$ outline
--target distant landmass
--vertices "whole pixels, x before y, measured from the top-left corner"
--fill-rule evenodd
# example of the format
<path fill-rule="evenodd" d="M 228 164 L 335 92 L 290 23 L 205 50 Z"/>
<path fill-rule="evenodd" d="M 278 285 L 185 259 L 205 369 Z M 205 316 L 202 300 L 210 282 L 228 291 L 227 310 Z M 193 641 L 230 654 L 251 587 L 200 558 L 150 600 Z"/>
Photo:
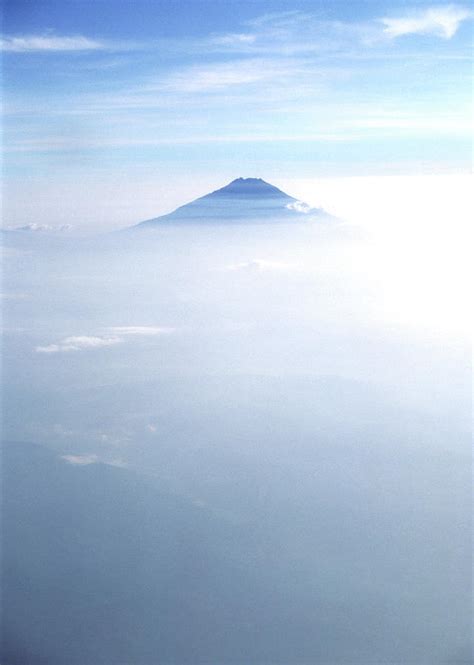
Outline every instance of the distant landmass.
<path fill-rule="evenodd" d="M 221 188 L 178 208 L 171 213 L 142 222 L 131 228 L 148 229 L 167 222 L 224 222 L 232 221 L 241 222 L 245 221 L 260 222 L 305 221 L 316 219 L 334 219 L 321 208 L 313 208 L 259 178 L 238 178 Z"/>

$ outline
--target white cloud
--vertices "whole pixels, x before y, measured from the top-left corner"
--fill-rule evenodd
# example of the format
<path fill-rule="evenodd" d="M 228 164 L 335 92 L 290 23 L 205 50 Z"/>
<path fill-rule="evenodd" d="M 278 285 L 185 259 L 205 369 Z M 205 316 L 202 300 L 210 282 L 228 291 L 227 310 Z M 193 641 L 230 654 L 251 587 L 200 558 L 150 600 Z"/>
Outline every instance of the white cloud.
<path fill-rule="evenodd" d="M 72 336 L 64 339 L 59 342 L 45 346 L 37 346 L 35 350 L 40 353 L 56 353 L 94 349 L 114 345 L 123 341 L 121 338 L 117 337 L 79 336 Z"/>
<path fill-rule="evenodd" d="M 72 225 L 67 224 L 56 226 L 45 224 L 32 223 L 19 227 L 6 227 L 10 230 L 21 231 L 46 232 L 61 232 L 68 231 L 72 229 Z"/>
<path fill-rule="evenodd" d="M 307 19 L 309 15 L 304 13 L 299 10 L 295 9 L 293 10 L 289 10 L 277 12 L 270 12 L 248 21 L 247 24 L 252 26 L 271 25 L 275 25 L 279 27 L 285 27 L 294 21 L 298 21 L 302 17 Z"/>
<path fill-rule="evenodd" d="M 121 458 L 116 458 L 109 460 L 105 459 L 100 461 L 99 457 L 95 454 L 85 454 L 83 455 L 62 455 L 61 458 L 62 459 L 69 464 L 79 466 L 85 466 L 93 464 L 101 463 L 110 466 L 118 468 L 125 468 L 129 465 Z"/>
<path fill-rule="evenodd" d="M 249 84 L 258 82 L 267 78 L 267 74 L 264 68 L 255 68 L 250 62 L 245 64 L 239 62 L 237 63 L 221 63 L 207 67 L 194 67 L 181 73 L 175 75 L 168 80 L 166 87 L 181 92 L 201 92 L 217 90 L 231 86 L 235 86 Z"/>
<path fill-rule="evenodd" d="M 36 352 L 49 354 L 78 351 L 89 350 L 115 345 L 124 342 L 123 336 L 155 336 L 172 333 L 175 329 L 168 327 L 146 326 L 118 326 L 105 328 L 108 333 L 104 335 L 84 336 L 73 336 L 67 337 L 57 343 L 53 343 L 45 346 L 38 346 L 35 348 Z"/>
<path fill-rule="evenodd" d="M 113 327 L 108 327 L 107 331 L 117 335 L 125 335 L 148 336 L 153 336 L 165 334 L 168 334 L 174 331 L 174 328 L 167 327 L 149 326 L 115 326 Z"/>
<path fill-rule="evenodd" d="M 397 37 L 410 34 L 429 34 L 448 39 L 454 36 L 462 22 L 467 19 L 472 17 L 473 12 L 467 8 L 454 5 L 441 5 L 404 16 L 392 18 L 388 17 L 380 20 L 385 25 L 384 33 L 390 37 Z"/>
<path fill-rule="evenodd" d="M 208 48 L 224 52 L 259 55 L 268 54 L 283 56 L 294 55 L 331 54 L 337 57 L 354 56 L 354 49 L 361 45 L 375 48 L 385 41 L 383 37 L 393 38 L 409 34 L 430 34 L 448 39 L 454 35 L 463 21 L 473 16 L 473 12 L 468 8 L 454 4 L 443 4 L 409 12 L 398 16 L 377 18 L 361 21 L 326 20 L 320 13 L 299 11 L 300 10 L 268 14 L 246 22 L 246 30 L 241 32 L 213 35 L 207 41 Z M 362 56 L 369 57 L 365 50 Z"/>
<path fill-rule="evenodd" d="M 291 203 L 286 206 L 287 209 L 297 211 L 297 212 L 308 213 L 311 209 L 312 208 L 305 203 L 301 201 L 296 201 Z"/>
<path fill-rule="evenodd" d="M 181 93 L 212 92 L 228 88 L 248 85 L 270 81 L 281 81 L 282 78 L 295 77 L 307 70 L 304 62 L 295 60 L 278 58 L 254 58 L 252 59 L 237 59 L 230 62 L 221 62 L 204 66 L 194 66 L 175 73 L 157 86 L 153 86 L 149 90 L 170 90 Z"/>
<path fill-rule="evenodd" d="M 69 464 L 83 466 L 97 463 L 98 459 L 97 455 L 93 454 L 88 454 L 84 455 L 64 455 L 60 457 Z"/>
<path fill-rule="evenodd" d="M 221 35 L 213 35 L 207 42 L 208 48 L 236 53 L 286 55 L 339 53 L 342 48 L 352 48 L 354 44 L 360 43 L 369 44 L 373 42 L 379 29 L 374 21 L 356 22 L 347 22 L 336 20 L 327 20 L 319 13 L 294 10 L 290 11 L 267 14 L 245 22 L 246 31 L 239 33 L 229 33 Z"/>
<path fill-rule="evenodd" d="M 58 36 L 51 34 L 45 34 L 41 35 L 7 36 L 0 39 L 0 50 L 19 53 L 42 52 L 81 51 L 100 50 L 106 48 L 106 44 L 101 41 L 91 39 L 81 35 L 69 36 Z"/>
<path fill-rule="evenodd" d="M 212 44 L 223 46 L 235 46 L 239 47 L 243 45 L 247 45 L 252 44 L 256 41 L 256 35 L 248 33 L 230 33 L 223 35 L 214 37 L 210 40 Z"/>

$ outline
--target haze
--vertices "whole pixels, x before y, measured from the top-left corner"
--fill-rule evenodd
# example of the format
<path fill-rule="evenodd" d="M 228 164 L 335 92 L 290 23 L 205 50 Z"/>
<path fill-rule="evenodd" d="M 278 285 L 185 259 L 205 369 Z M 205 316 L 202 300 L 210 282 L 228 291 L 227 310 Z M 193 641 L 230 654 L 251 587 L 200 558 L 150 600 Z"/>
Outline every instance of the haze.
<path fill-rule="evenodd" d="M 379 272 L 373 272 L 374 247 L 347 225 L 249 223 L 242 225 L 168 225 L 153 231 L 79 240 L 17 232 L 7 243 L 4 363 L 4 435 L 11 443 L 6 454 L 5 544 L 5 626 L 7 663 L 26 663 L 367 662 L 469 662 L 469 368 L 464 335 L 424 325 L 403 325 L 386 314 L 392 304 Z M 20 441 L 35 442 L 45 449 L 34 449 Z M 425 281 L 411 286 L 427 293 Z M 33 611 L 34 624 L 22 618 Z"/>

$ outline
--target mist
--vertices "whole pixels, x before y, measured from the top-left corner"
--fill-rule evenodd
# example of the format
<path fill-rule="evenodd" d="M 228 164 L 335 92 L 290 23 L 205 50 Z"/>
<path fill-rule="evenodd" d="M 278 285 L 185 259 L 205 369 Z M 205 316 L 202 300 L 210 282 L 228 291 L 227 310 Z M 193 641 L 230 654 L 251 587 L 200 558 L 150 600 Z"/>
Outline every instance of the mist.
<path fill-rule="evenodd" d="M 470 371 L 463 285 L 455 273 L 444 292 L 436 275 L 442 244 L 431 254 L 415 252 L 407 234 L 405 243 L 380 243 L 349 223 L 260 224 L 248 220 L 243 224 L 189 223 L 82 238 L 27 232 L 5 233 L 3 292 L 4 355 L 3 376 L 4 499 L 5 663 L 218 663 L 303 665 L 309 663 L 466 663 L 470 662 L 470 387 Z"/>

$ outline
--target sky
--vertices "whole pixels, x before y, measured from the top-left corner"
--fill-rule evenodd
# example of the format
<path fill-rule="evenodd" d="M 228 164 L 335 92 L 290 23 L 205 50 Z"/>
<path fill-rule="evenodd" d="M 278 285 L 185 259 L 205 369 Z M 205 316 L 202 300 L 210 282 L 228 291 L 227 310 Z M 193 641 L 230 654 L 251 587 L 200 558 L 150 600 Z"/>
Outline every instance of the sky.
<path fill-rule="evenodd" d="M 339 197 L 325 197 L 327 179 L 347 184 L 347 179 L 393 177 L 464 176 L 471 168 L 471 54 L 473 13 L 469 3 L 395 2 L 334 2 L 270 0 L 179 1 L 65 2 L 6 0 L 3 6 L 2 62 L 4 99 L 3 143 L 4 223 L 7 227 L 38 223 L 100 229 L 129 224 L 160 214 L 241 176 L 254 176 L 301 191 L 304 183 L 317 182 L 330 208 Z M 306 188 L 310 203 L 317 202 L 312 188 Z"/>

